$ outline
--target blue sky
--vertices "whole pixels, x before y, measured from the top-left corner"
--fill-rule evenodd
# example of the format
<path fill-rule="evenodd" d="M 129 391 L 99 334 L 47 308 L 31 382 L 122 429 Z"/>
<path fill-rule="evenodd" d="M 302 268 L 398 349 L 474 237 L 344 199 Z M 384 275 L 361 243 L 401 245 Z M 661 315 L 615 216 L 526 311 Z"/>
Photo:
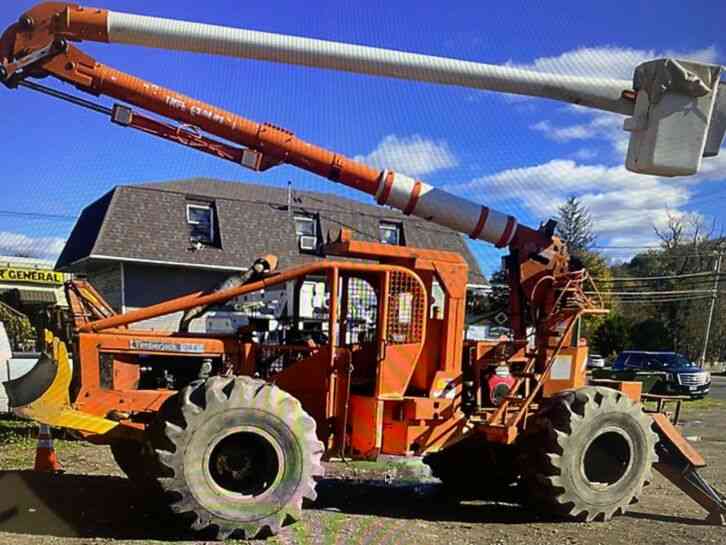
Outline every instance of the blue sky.
<path fill-rule="evenodd" d="M 559 203 L 573 193 L 591 208 L 601 246 L 645 246 L 655 243 L 652 225 L 662 225 L 668 214 L 693 213 L 726 226 L 726 153 L 707 162 L 701 176 L 670 180 L 628 174 L 622 167 L 627 134 L 621 131 L 622 117 L 537 99 L 516 99 L 488 92 L 257 62 L 121 46 L 84 43 L 80 48 L 107 64 L 254 119 L 287 127 L 308 140 L 380 166 L 392 167 L 519 217 L 521 222 L 534 226 L 554 214 Z M 509 63 L 546 71 L 630 79 L 635 64 L 664 54 L 726 64 L 726 39 L 723 32 L 726 3 L 660 1 L 656 10 L 651 2 L 413 2 L 403 1 L 267 2 L 109 0 L 95 5 L 113 10 L 183 19 L 376 46 L 491 63 Z M 279 167 L 261 175 L 109 123 L 106 118 L 24 90 L 0 89 L 1 160 L 0 253 L 19 249 L 52 257 L 60 248 L 81 209 L 115 185 L 201 176 L 284 185 L 290 180 L 296 188 L 349 194 L 347 190 L 290 167 Z M 0 4 L 0 28 L 12 23 L 32 3 L 10 0 Z M 471 245 L 486 272 L 498 267 L 500 254 L 488 245 Z M 628 250 L 609 250 L 611 256 L 627 257 Z"/>

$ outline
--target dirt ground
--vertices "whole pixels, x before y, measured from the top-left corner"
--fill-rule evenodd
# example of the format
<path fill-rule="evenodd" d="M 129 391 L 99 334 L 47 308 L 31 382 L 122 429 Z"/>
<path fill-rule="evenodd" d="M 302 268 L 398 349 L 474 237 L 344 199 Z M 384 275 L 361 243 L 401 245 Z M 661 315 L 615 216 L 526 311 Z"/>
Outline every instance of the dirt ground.
<path fill-rule="evenodd" d="M 327 464 L 328 476 L 318 485 L 319 500 L 308 506 L 301 521 L 284 529 L 281 534 L 266 541 L 267 545 L 290 544 L 479 544 L 496 545 L 513 544 L 612 545 L 701 544 L 726 544 L 726 528 L 704 525 L 704 511 L 659 475 L 628 514 L 606 523 L 566 523 L 542 518 L 511 502 L 470 502 L 454 505 L 439 501 L 437 481 L 428 476 L 420 464 L 390 461 L 381 463 Z M 66 471 L 61 476 L 31 473 L 35 442 L 22 430 L 10 434 L 0 426 L 0 545 L 24 545 L 47 544 L 70 545 L 90 544 L 205 543 L 204 538 L 181 530 L 125 479 L 115 465 L 108 448 L 61 440 L 55 442 L 57 451 Z M 685 413 L 685 435 L 698 438 L 695 445 L 711 464 L 701 472 L 717 489 L 726 490 L 726 403 L 713 401 L 689 406 Z M 471 468 L 482 472 L 488 468 Z"/>

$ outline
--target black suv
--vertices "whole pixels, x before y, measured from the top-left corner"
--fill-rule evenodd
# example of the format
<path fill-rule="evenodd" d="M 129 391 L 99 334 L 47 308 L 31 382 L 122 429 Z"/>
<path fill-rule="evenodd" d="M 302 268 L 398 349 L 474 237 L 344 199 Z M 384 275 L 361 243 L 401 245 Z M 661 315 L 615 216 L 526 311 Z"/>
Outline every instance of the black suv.
<path fill-rule="evenodd" d="M 645 375 L 655 376 L 659 379 L 655 381 L 642 380 L 644 383 L 649 382 L 654 386 L 648 389 L 653 393 L 664 394 L 687 395 L 693 397 L 703 397 L 709 392 L 711 384 L 711 374 L 679 353 L 671 352 L 624 351 L 617 358 L 613 364 L 613 371 L 625 372 L 630 371 L 635 372 L 635 380 L 645 379 Z"/>

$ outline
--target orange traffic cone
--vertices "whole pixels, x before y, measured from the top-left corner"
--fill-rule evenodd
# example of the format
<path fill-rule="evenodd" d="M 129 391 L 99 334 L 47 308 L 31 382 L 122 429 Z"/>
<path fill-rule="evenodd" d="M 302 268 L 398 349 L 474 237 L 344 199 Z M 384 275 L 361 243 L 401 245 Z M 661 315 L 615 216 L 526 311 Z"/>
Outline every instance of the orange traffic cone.
<path fill-rule="evenodd" d="M 49 425 L 40 424 L 38 436 L 38 441 L 36 451 L 34 470 L 41 472 L 58 472 L 62 471 L 62 467 L 57 458 L 53 445 L 53 441 Z"/>

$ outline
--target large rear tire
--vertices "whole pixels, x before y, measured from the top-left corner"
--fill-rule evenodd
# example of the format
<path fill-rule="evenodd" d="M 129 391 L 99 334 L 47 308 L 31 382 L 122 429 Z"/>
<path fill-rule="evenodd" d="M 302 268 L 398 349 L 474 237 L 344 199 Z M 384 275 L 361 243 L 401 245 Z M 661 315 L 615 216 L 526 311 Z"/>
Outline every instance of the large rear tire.
<path fill-rule="evenodd" d="M 588 387 L 577 390 L 565 392 L 555 397 L 537 421 L 525 451 L 527 458 L 524 475 L 528 499 L 538 510 L 576 520 L 609 520 L 613 515 L 625 513 L 629 505 L 638 500 L 643 488 L 652 478 L 652 466 L 657 460 L 655 448 L 658 438 L 652 428 L 652 419 L 642 411 L 640 404 L 633 403 L 627 396 L 610 388 Z"/>
<path fill-rule="evenodd" d="M 314 420 L 304 411 L 298 400 L 272 384 L 247 377 L 213 377 L 203 382 L 195 382 L 183 390 L 160 414 L 160 433 L 152 433 L 152 442 L 160 465 L 161 475 L 158 480 L 162 489 L 173 497 L 171 510 L 189 519 L 193 530 L 210 530 L 220 540 L 234 535 L 250 539 L 266 532 L 273 536 L 285 524 L 298 519 L 301 514 L 303 498 L 315 500 L 315 477 L 323 475 L 321 463 L 323 444 L 317 439 Z"/>

